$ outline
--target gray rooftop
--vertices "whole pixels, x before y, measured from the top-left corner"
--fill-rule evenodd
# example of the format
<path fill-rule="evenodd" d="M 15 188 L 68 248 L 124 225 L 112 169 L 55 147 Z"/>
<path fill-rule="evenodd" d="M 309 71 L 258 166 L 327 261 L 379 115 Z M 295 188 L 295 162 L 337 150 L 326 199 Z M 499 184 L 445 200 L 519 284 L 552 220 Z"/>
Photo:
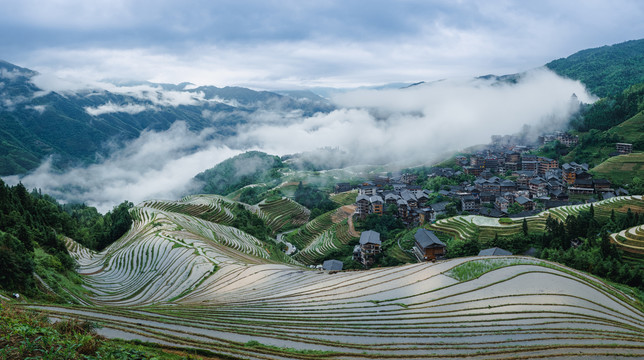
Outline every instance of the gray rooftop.
<path fill-rule="evenodd" d="M 507 256 L 512 255 L 512 253 L 506 250 L 496 247 L 492 247 L 494 248 L 485 249 L 480 251 L 478 255 L 479 256 Z"/>
<path fill-rule="evenodd" d="M 445 247 L 446 245 L 440 240 L 436 236 L 433 232 L 425 229 L 419 229 L 414 236 L 416 241 L 422 248 L 426 248 L 434 246 L 441 246 Z"/>
<path fill-rule="evenodd" d="M 331 259 L 333 260 L 328 260 L 324 261 L 322 266 L 324 270 L 333 271 L 338 271 L 342 270 L 343 266 L 343 262 L 342 262 L 338 260 Z"/>
<path fill-rule="evenodd" d="M 515 201 L 521 205 L 523 205 L 529 202 L 531 202 L 531 200 L 523 196 L 520 196 L 516 198 Z"/>
<path fill-rule="evenodd" d="M 377 232 L 370 230 L 361 233 L 360 239 L 359 243 L 362 245 L 372 243 L 370 244 L 374 244 L 381 245 L 380 234 Z"/>

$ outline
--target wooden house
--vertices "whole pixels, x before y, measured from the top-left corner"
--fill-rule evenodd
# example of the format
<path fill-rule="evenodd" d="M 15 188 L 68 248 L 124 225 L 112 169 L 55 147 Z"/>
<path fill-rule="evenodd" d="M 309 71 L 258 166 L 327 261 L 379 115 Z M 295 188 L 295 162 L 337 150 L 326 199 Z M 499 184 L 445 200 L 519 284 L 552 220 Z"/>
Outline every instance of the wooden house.
<path fill-rule="evenodd" d="M 443 257 L 446 252 L 446 245 L 440 240 L 436 236 L 433 232 L 425 229 L 418 229 L 414 236 L 415 240 L 415 245 L 413 249 L 413 252 L 420 261 L 432 261 Z"/>
<path fill-rule="evenodd" d="M 360 248 L 359 255 L 360 259 L 359 260 L 363 265 L 367 267 L 372 265 L 375 260 L 375 256 L 381 252 L 381 246 L 380 233 L 370 230 L 361 233 L 359 244 Z"/>

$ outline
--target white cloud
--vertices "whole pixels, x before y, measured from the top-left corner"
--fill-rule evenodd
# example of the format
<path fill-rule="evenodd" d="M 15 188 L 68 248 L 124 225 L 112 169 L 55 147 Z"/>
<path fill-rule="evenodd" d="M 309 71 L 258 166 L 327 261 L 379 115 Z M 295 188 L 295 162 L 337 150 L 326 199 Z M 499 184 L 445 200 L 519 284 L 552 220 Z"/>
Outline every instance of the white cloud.
<path fill-rule="evenodd" d="M 240 131 L 239 144 L 254 145 L 271 153 L 284 154 L 312 150 L 327 146 L 338 147 L 366 162 L 434 160 L 444 153 L 477 144 L 488 143 L 492 134 L 510 134 L 520 132 L 525 123 L 534 127 L 547 127 L 551 130 L 563 128 L 572 112 L 576 110 L 570 99 L 574 92 L 581 101 L 589 103 L 595 100 L 579 82 L 564 79 L 547 70 L 535 70 L 524 75 L 517 84 L 495 82 L 488 80 L 450 80 L 403 89 L 383 90 L 363 90 L 337 94 L 333 100 L 341 109 L 307 118 L 300 118 L 283 125 L 264 122 L 265 116 Z M 257 122 L 265 124 L 256 126 Z"/>
<path fill-rule="evenodd" d="M 138 104 L 132 104 L 118 105 L 111 102 L 95 107 L 85 107 L 84 109 L 89 115 L 96 116 L 104 114 L 115 113 L 122 112 L 130 114 L 136 114 L 148 110 L 155 109 L 151 106 L 149 106 Z"/>
<path fill-rule="evenodd" d="M 105 212 L 125 199 L 136 203 L 149 199 L 176 199 L 194 190 L 193 177 L 200 172 L 240 152 L 209 141 L 212 130 L 205 130 L 199 133 L 192 133 L 183 122 L 176 122 L 169 130 L 162 132 L 145 131 L 141 136 L 100 163 L 84 167 L 73 168 L 61 173 L 52 168 L 51 158 L 33 172 L 23 177 L 13 176 L 4 179 L 9 183 L 16 183 L 21 180 L 28 188 L 38 188 L 64 202 L 78 202 L 97 207 L 100 211 Z"/>
<path fill-rule="evenodd" d="M 27 109 L 30 109 L 35 111 L 42 115 L 47 108 L 47 106 L 45 105 L 34 105 L 32 106 L 26 106 Z"/>
<path fill-rule="evenodd" d="M 340 108 L 329 113 L 321 113 L 308 117 L 297 111 L 264 109 L 250 114 L 237 113 L 236 116 L 247 116 L 247 122 L 238 129 L 238 135 L 222 142 L 213 140 L 216 129 L 210 128 L 197 133 L 190 131 L 184 122 L 176 122 L 169 130 L 162 132 L 145 131 L 141 136 L 100 163 L 69 170 L 62 174 L 53 170 L 49 161 L 30 174 L 19 179 L 29 188 L 37 188 L 65 201 L 84 202 L 105 211 L 125 199 L 136 202 L 154 198 L 176 198 L 196 190 L 191 179 L 198 173 L 242 151 L 254 149 L 280 155 L 314 150 L 325 147 L 336 147 L 353 156 L 353 160 L 362 164 L 387 162 L 428 163 L 438 159 L 446 153 L 473 145 L 488 143 L 493 134 L 511 134 L 521 131 L 526 124 L 533 128 L 551 130 L 563 128 L 578 104 L 570 101 L 574 92 L 582 102 L 591 102 L 595 100 L 579 82 L 562 78 L 543 68 L 524 74 L 516 84 L 472 79 L 449 80 L 402 89 L 382 90 L 362 90 L 338 94 L 332 99 Z M 205 110 L 203 115 L 216 121 L 220 115 Z M 18 177 L 6 180 L 17 182 Z"/>

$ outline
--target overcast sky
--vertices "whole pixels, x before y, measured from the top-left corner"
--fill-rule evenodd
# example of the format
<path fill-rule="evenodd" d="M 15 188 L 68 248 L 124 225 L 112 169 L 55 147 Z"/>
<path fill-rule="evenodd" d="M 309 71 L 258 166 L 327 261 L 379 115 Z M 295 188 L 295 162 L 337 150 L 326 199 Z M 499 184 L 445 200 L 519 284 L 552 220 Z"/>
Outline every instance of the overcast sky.
<path fill-rule="evenodd" d="M 500 75 L 528 70 L 583 49 L 642 38 L 644 33 L 644 0 L 529 1 L 456 1 L 452 0 L 350 1 L 259 0 L 255 1 L 167 0 L 150 1 L 134 0 L 0 0 L 0 59 L 64 78 L 103 79 L 129 79 L 176 83 L 187 81 L 200 85 L 238 85 L 265 89 L 322 86 L 344 87 L 474 76 L 492 73 Z"/>

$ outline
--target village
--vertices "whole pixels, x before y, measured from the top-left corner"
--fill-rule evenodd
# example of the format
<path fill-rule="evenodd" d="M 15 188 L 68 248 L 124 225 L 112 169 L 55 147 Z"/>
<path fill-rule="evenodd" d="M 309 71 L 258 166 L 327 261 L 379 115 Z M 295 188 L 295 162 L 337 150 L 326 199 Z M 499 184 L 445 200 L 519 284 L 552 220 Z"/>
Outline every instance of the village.
<path fill-rule="evenodd" d="M 456 166 L 427 168 L 422 171 L 377 176 L 356 186 L 346 183 L 336 183 L 335 192 L 343 192 L 357 188 L 358 192 L 355 203 L 356 210 L 354 216 L 360 220 L 371 214 L 381 215 L 386 214 L 399 218 L 408 228 L 418 227 L 454 215 L 478 215 L 496 218 L 509 217 L 526 217 L 554 207 L 605 200 L 617 196 L 628 195 L 628 191 L 622 188 L 614 189 L 608 179 L 593 178 L 589 171 L 589 165 L 573 162 L 560 164 L 554 159 L 530 154 L 531 147 L 523 145 L 512 145 L 502 136 L 492 136 L 492 144 L 485 149 L 472 154 L 454 156 Z M 416 242 L 412 251 L 419 261 L 430 261 L 442 258 L 445 254 L 445 244 L 431 231 L 420 228 L 415 235 Z M 359 244 L 354 247 L 354 259 L 367 267 L 372 265 L 381 245 L 380 234 L 374 231 L 367 231 L 362 234 Z M 576 144 L 577 138 L 568 134 L 560 132 L 540 138 L 541 144 L 557 140 L 567 147 Z M 632 152 L 632 144 L 616 143 L 615 155 Z M 442 183 L 431 180 L 440 178 L 450 184 L 431 189 L 423 188 L 423 184 Z M 484 249 L 480 255 L 498 255 L 503 249 Z"/>

